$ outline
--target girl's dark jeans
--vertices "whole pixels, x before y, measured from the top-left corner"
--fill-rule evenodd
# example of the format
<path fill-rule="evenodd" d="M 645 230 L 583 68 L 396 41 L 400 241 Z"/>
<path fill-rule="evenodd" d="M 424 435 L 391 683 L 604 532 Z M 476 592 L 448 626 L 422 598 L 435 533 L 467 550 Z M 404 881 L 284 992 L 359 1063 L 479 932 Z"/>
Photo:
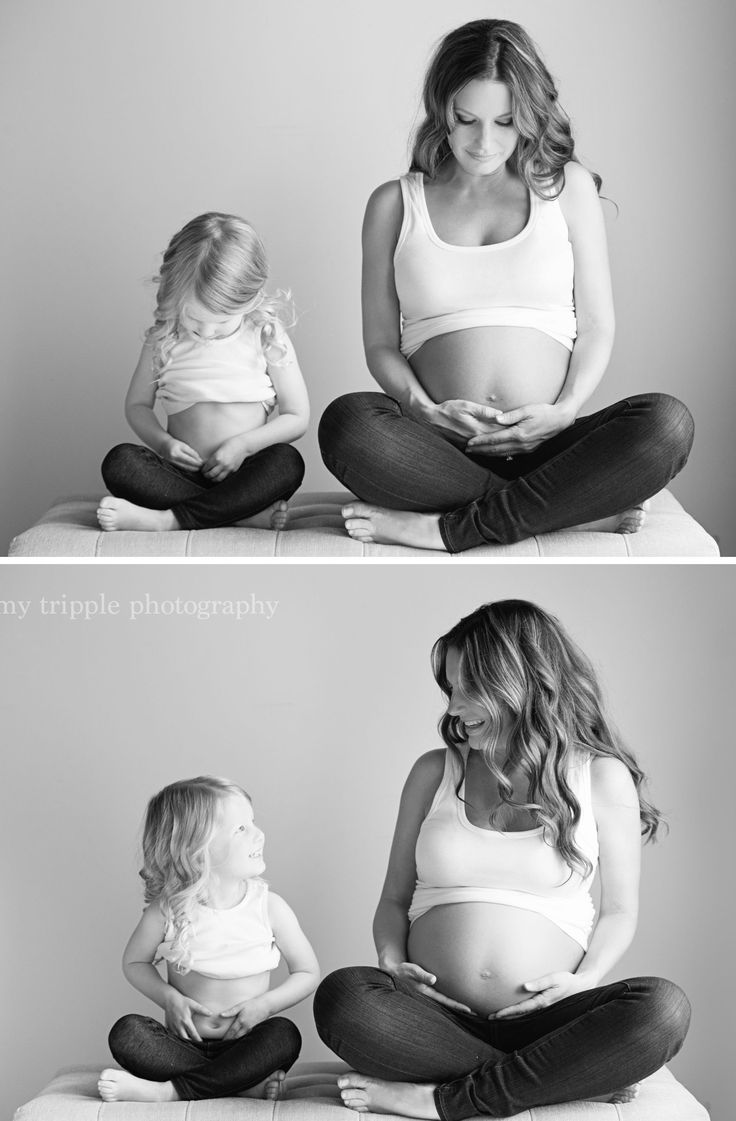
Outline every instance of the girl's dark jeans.
<path fill-rule="evenodd" d="M 101 468 L 103 479 L 111 494 L 147 508 L 161 510 L 171 509 L 183 530 L 228 526 L 262 511 L 276 501 L 289 498 L 300 487 L 304 474 L 304 463 L 299 452 L 289 444 L 274 444 L 245 459 L 240 468 L 219 483 L 213 483 L 200 472 L 192 474 L 178 468 L 144 446 L 121 444 L 113 448 L 104 459 Z"/>
<path fill-rule="evenodd" d="M 688 409 L 675 398 L 661 394 L 637 395 L 582 418 L 529 453 L 507 458 L 466 452 L 451 441 L 459 439 L 446 431 L 406 416 L 397 401 L 381 393 L 363 392 L 342 396 L 328 406 L 320 421 L 319 438 L 324 463 L 346 487 L 363 500 L 393 509 L 440 513 L 440 534 L 449 553 L 491 542 L 507 544 L 535 535 L 615 515 L 644 501 L 664 487 L 684 466 L 692 444 L 694 423 Z"/>
<path fill-rule="evenodd" d="M 200 1043 L 180 1038 L 151 1017 L 132 1014 L 123 1017 L 115 1023 L 109 1034 L 110 1051 L 117 1062 L 132 1075 L 154 1081 L 172 1081 L 180 1100 L 189 1100 L 233 1096 L 261 1082 L 278 1069 L 288 1070 L 297 1059 L 301 1046 L 301 1034 L 291 1021 L 282 1017 L 273 1017 L 258 1024 L 247 1034 L 235 1040 L 206 1040 Z"/>
<path fill-rule="evenodd" d="M 437 1084 L 434 1101 L 442 1121 L 455 1121 L 479 1114 L 502 1118 L 539 1106 L 606 1095 L 650 1075 L 679 1051 L 689 1026 L 690 1006 L 686 996 L 674 983 L 655 977 L 632 978 L 576 994 L 548 1007 L 513 1019 L 491 1021 L 451 1010 L 374 967 L 341 968 L 324 979 L 315 994 L 314 1014 L 322 1041 L 361 1074 L 393 1081 Z"/>

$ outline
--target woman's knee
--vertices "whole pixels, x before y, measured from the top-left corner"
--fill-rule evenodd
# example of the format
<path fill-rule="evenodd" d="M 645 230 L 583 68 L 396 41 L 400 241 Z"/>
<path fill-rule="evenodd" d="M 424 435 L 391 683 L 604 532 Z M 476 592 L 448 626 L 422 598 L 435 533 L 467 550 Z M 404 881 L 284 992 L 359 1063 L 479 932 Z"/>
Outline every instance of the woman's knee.
<path fill-rule="evenodd" d="M 646 1039 L 659 1038 L 668 1053 L 665 1062 L 680 1050 L 690 1026 L 691 1010 L 689 999 L 680 987 L 667 979 L 656 977 L 636 978 L 629 986 L 639 989 L 645 999 L 645 1013 L 642 1019 L 642 1030 Z"/>
<path fill-rule="evenodd" d="M 341 1036 L 343 1026 L 360 1023 L 364 1019 L 366 990 L 383 986 L 387 979 L 387 975 L 372 967 L 345 967 L 331 973 L 323 979 L 315 993 L 313 1009 L 314 1017 L 318 1032 L 323 1041 L 331 1045 L 328 1037 L 334 1038 L 333 1032 Z"/>
<path fill-rule="evenodd" d="M 350 393 L 340 396 L 328 405 L 321 416 L 318 428 L 318 442 L 325 461 L 336 454 L 340 456 L 345 448 L 352 449 L 356 445 L 370 440 L 371 420 L 379 413 L 397 406 L 392 399 L 381 393 L 367 391 Z"/>
<path fill-rule="evenodd" d="M 645 395 L 642 399 L 647 405 L 647 439 L 653 454 L 666 455 L 670 456 L 684 466 L 692 446 L 694 435 L 694 420 L 688 408 L 679 399 L 667 394 L 656 393 Z"/>

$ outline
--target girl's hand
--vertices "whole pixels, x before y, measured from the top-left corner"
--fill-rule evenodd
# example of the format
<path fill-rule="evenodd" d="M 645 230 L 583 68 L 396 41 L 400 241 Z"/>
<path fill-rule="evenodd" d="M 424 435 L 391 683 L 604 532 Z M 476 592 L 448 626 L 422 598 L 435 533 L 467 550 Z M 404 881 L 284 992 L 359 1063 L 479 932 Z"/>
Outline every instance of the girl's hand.
<path fill-rule="evenodd" d="M 194 1013 L 210 1016 L 213 1012 L 196 1001 L 184 995 L 172 988 L 164 1000 L 165 1026 L 181 1038 L 201 1042 L 201 1037 L 193 1022 L 192 1015 Z"/>
<path fill-rule="evenodd" d="M 455 1010 L 467 1013 L 473 1013 L 469 1007 L 446 996 L 434 988 L 437 977 L 415 964 L 407 961 L 392 967 L 383 966 L 384 971 L 407 984 L 417 993 L 429 997 L 437 1002 Z"/>
<path fill-rule="evenodd" d="M 493 423 L 500 414 L 499 409 L 460 399 L 443 402 L 434 406 L 425 418 L 438 427 L 443 428 L 463 437 L 481 437 L 488 434 L 493 428 Z"/>
<path fill-rule="evenodd" d="M 574 974 L 567 972 L 556 972 L 523 984 L 522 988 L 536 995 L 491 1014 L 488 1019 L 508 1019 L 547 1007 L 567 997 L 595 986 L 581 974 Z"/>
<path fill-rule="evenodd" d="M 266 1002 L 261 998 L 254 998 L 235 1005 L 228 1009 L 224 1010 L 220 1013 L 220 1018 L 232 1018 L 232 1022 L 222 1038 L 226 1040 L 239 1038 L 248 1033 L 257 1025 L 268 1018 L 269 1012 Z"/>
<path fill-rule="evenodd" d="M 184 442 L 173 439 L 169 439 L 163 451 L 163 458 L 179 468 L 192 473 L 198 472 L 203 467 L 203 461 L 199 453 Z"/>
<path fill-rule="evenodd" d="M 480 451 L 495 455 L 511 455 L 531 452 L 547 440 L 570 426 L 576 418 L 566 406 L 558 404 L 531 404 L 503 413 L 497 413 L 494 423 L 494 431 L 473 436 L 465 447 L 467 451 Z"/>
<path fill-rule="evenodd" d="M 211 482 L 220 482 L 237 470 L 247 456 L 247 451 L 242 442 L 237 438 L 229 438 L 220 445 L 210 456 L 202 468 L 203 473 Z"/>

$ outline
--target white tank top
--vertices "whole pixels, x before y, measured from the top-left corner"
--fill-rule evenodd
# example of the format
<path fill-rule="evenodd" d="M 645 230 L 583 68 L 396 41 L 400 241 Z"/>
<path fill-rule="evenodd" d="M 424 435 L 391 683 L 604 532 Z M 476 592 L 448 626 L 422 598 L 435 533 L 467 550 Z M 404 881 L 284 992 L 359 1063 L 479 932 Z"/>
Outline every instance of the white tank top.
<path fill-rule="evenodd" d="M 246 318 L 239 329 L 226 337 L 207 340 L 185 335 L 176 341 L 157 380 L 156 396 L 168 416 L 201 402 L 229 403 L 240 402 L 262 402 L 270 408 L 276 400 L 276 393 L 270 377 L 268 363 L 261 341 L 261 327 Z M 286 355 L 281 365 L 294 359 L 293 348 L 285 332 L 281 331 L 277 343 L 286 347 Z"/>
<path fill-rule="evenodd" d="M 583 756 L 567 773 L 568 782 L 580 806 L 580 817 L 574 836 L 577 845 L 593 866 L 593 872 L 585 878 L 570 869 L 558 851 L 545 841 L 542 827 L 518 832 L 504 832 L 475 826 L 468 820 L 463 803 L 455 792 L 464 770 L 454 752 L 447 749 L 443 776 L 428 813 L 421 826 L 416 845 L 417 882 L 409 913 L 410 923 L 435 906 L 452 903 L 483 902 L 507 905 L 533 911 L 547 917 L 585 949 L 593 925 L 594 911 L 590 890 L 598 859 L 598 840 L 591 795 L 590 756 Z M 459 792 L 464 797 L 464 782 Z"/>
<path fill-rule="evenodd" d="M 444 242 L 436 235 L 427 209 L 422 172 L 412 172 L 400 179 L 404 211 L 403 220 L 394 256 L 395 281 L 402 318 L 401 352 L 408 358 L 428 339 L 458 330 L 484 326 L 516 326 L 534 328 L 548 334 L 571 351 L 577 333 L 573 296 L 573 256 L 567 226 L 558 200 L 543 200 L 531 191 L 529 220 L 523 230 L 508 241 L 484 246 L 458 246 Z"/>
<path fill-rule="evenodd" d="M 221 910 L 199 905 L 195 909 L 188 947 L 192 955 L 191 970 L 206 977 L 232 979 L 252 976 L 275 969 L 281 959 L 268 916 L 267 902 L 268 886 L 261 878 L 247 880 L 247 889 L 243 900 L 233 908 Z M 159 944 L 156 953 L 156 960 L 171 961 L 173 956 L 172 943 L 174 935 L 173 923 L 168 923 L 164 941 Z"/>

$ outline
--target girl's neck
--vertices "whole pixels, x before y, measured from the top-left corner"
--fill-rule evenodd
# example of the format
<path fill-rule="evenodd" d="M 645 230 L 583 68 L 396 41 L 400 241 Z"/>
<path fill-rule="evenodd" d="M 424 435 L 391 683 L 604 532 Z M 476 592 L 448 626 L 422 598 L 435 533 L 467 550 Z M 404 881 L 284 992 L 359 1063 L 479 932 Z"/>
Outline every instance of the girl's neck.
<path fill-rule="evenodd" d="M 248 881 L 241 878 L 225 879 L 218 877 L 212 877 L 209 884 L 207 894 L 207 906 L 216 910 L 226 910 L 237 906 L 244 898 L 247 892 Z"/>

